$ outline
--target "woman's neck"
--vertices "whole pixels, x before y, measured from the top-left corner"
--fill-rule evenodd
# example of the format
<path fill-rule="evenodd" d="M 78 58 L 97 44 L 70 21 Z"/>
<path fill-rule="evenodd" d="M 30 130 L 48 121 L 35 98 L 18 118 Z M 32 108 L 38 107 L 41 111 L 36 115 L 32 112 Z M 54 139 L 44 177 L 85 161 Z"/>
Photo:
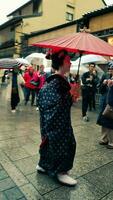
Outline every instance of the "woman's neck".
<path fill-rule="evenodd" d="M 60 70 L 55 71 L 55 74 L 57 74 L 63 77 L 64 77 L 64 72 L 63 71 L 59 69 Z"/>

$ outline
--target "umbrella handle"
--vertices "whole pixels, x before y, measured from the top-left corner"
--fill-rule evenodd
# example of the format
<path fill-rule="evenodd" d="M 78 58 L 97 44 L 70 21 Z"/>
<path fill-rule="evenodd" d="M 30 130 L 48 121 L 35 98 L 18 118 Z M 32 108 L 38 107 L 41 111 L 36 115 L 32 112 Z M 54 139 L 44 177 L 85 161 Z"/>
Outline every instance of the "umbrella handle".
<path fill-rule="evenodd" d="M 80 55 L 79 60 L 77 73 L 76 78 L 76 82 L 79 82 L 79 72 L 81 60 L 82 54 L 81 52 Z"/>

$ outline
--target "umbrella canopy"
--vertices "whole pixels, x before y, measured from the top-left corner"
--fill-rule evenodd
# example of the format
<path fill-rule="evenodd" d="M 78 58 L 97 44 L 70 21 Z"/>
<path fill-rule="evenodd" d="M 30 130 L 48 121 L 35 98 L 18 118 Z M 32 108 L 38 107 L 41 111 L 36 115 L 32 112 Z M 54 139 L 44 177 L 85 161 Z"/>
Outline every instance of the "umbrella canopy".
<path fill-rule="evenodd" d="M 70 72 L 70 73 L 75 74 L 77 74 L 78 69 L 78 65 L 76 65 L 74 61 L 71 61 L 72 65 L 71 63 Z M 89 71 L 88 70 L 88 65 L 83 65 L 82 63 L 80 66 L 80 71 L 79 72 L 80 76 L 85 72 Z M 96 65 L 96 69 L 98 73 L 98 76 L 101 77 L 104 73 L 104 72 L 101 68 Z M 47 73 L 51 71 L 51 67 L 45 67 L 44 71 L 47 72 Z"/>
<path fill-rule="evenodd" d="M 89 55 L 83 55 L 81 58 L 81 64 L 85 64 L 92 63 L 92 62 L 96 64 L 104 64 L 108 62 L 103 56 L 91 54 L 87 54 Z M 74 60 L 75 65 L 78 65 L 79 63 L 79 57 L 75 62 Z"/>
<path fill-rule="evenodd" d="M 37 63 L 39 61 L 40 62 L 45 58 L 45 54 L 41 53 L 33 53 L 24 58 L 27 60 L 27 61 L 31 63 L 32 61 L 37 60 Z"/>
<path fill-rule="evenodd" d="M 35 68 L 33 69 L 37 69 L 38 66 L 43 65 L 44 60 L 45 58 L 45 54 L 41 53 L 36 53 L 38 52 L 34 53 L 31 54 L 24 58 Z"/>
<path fill-rule="evenodd" d="M 0 69 L 9 69 L 20 68 L 23 64 L 24 63 L 20 62 L 15 59 L 11 58 L 3 58 L 5 59 L 0 59 Z"/>
<path fill-rule="evenodd" d="M 36 46 L 48 48 L 52 48 L 55 52 L 56 51 L 63 48 L 70 52 L 79 52 L 81 54 L 93 54 L 107 56 L 113 56 L 113 46 L 112 46 L 106 42 L 91 34 L 84 31 L 84 32 L 75 33 L 71 34 L 61 37 L 53 39 L 40 42 L 31 45 Z"/>
<path fill-rule="evenodd" d="M 71 65 L 70 72 L 73 73 L 77 74 L 78 68 L 78 63 L 77 65 L 76 61 L 71 61 Z M 80 64 L 80 71 L 79 72 L 80 76 L 85 72 L 89 71 L 88 66 L 87 64 Z M 104 73 L 104 71 L 97 65 L 96 64 L 96 69 L 98 73 L 98 76 L 101 77 Z"/>
<path fill-rule="evenodd" d="M 15 60 L 23 64 L 24 65 L 30 65 L 30 62 L 27 62 L 29 61 L 23 58 L 16 58 Z"/>

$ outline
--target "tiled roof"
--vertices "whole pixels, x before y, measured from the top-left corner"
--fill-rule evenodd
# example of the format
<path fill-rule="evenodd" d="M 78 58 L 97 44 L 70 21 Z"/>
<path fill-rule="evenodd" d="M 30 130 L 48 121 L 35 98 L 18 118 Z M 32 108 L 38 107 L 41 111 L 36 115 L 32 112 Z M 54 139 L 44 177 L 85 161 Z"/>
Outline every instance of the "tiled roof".
<path fill-rule="evenodd" d="M 22 20 L 22 17 L 17 17 L 19 18 L 13 18 L 5 22 L 4 24 L 0 25 L 0 30 L 1 30 L 9 26 L 10 25 L 16 25 L 14 24 Z"/>
<path fill-rule="evenodd" d="M 0 26 L 0 30 L 8 26 L 16 23 L 20 21 L 25 18 L 38 17 L 39 17 L 43 14 L 41 13 L 37 13 L 39 14 L 24 15 L 19 16 L 15 16 L 11 19 L 7 21 L 3 24 Z"/>
<path fill-rule="evenodd" d="M 82 16 L 84 17 L 92 17 L 101 15 L 111 12 L 113 12 L 113 5 L 109 5 L 111 6 L 107 6 L 103 8 L 93 11 L 87 13 Z"/>

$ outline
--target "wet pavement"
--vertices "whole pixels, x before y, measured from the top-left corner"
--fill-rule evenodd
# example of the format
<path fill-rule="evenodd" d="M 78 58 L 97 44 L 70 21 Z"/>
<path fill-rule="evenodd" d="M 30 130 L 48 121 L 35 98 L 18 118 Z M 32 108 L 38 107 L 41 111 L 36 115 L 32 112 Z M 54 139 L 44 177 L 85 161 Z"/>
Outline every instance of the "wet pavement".
<path fill-rule="evenodd" d="M 36 172 L 36 165 L 39 157 L 38 148 L 40 141 L 39 113 L 39 112 L 34 109 L 36 108 L 29 105 L 21 107 L 21 111 L 17 111 L 16 113 L 11 113 L 9 104 L 6 100 L 6 88 L 2 87 L 0 90 L 0 200 L 101 200 L 113 200 L 113 150 L 109 150 L 104 146 L 99 145 L 98 143 L 101 132 L 100 131 L 100 127 L 95 123 L 97 116 L 96 112 L 89 112 L 90 122 L 83 122 L 81 118 L 81 114 L 80 103 L 72 107 L 72 122 L 77 143 L 77 151 L 75 159 L 73 168 L 69 175 L 78 180 L 78 185 L 72 188 L 70 187 L 62 186 L 58 183 L 50 178 L 46 175 L 41 175 Z"/>

